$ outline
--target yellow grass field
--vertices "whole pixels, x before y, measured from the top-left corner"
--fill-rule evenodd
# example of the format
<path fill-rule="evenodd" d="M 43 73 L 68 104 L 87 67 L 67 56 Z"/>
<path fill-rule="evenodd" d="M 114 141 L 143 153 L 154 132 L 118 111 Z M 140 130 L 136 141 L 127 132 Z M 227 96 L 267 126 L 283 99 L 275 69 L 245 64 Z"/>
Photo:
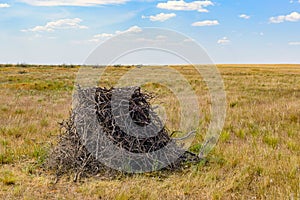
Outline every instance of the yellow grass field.
<path fill-rule="evenodd" d="M 55 184 L 55 177 L 51 171 L 45 170 L 42 166 L 52 145 L 57 142 L 57 137 L 60 133 L 58 122 L 68 118 L 71 109 L 73 85 L 79 66 L 48 66 L 2 65 L 0 71 L 0 199 L 300 199 L 300 65 L 218 65 L 219 70 L 223 78 L 227 95 L 227 115 L 225 125 L 217 145 L 210 153 L 204 162 L 186 167 L 182 171 L 139 174 L 112 179 L 100 176 L 82 179 L 78 182 L 73 182 L 71 175 L 65 176 Z M 200 77 L 191 66 L 173 66 L 187 78 L 199 97 L 199 105 L 203 114 L 202 125 L 199 129 L 190 151 L 198 152 L 209 122 L 209 107 L 210 103 L 205 86 Z M 166 125 L 172 130 L 176 130 L 178 121 L 178 104 L 174 96 L 167 90 L 155 84 L 147 84 L 144 89 L 154 92 L 158 97 L 154 100 L 167 107 L 168 119 Z M 99 84 L 109 86 L 133 67 L 110 67 Z"/>

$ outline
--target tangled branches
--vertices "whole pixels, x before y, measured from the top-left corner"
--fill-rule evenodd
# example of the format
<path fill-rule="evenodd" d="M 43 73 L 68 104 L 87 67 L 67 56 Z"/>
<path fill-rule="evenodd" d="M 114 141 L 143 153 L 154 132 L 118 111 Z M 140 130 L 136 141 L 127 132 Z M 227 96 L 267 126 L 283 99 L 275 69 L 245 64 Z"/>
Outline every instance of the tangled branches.
<path fill-rule="evenodd" d="M 171 169 L 180 168 L 183 163 L 199 161 L 199 158 L 195 154 L 182 150 L 171 137 L 167 130 L 151 107 L 149 101 L 151 97 L 149 94 L 141 92 L 140 88 L 136 87 L 129 87 L 125 88 L 97 88 L 79 89 L 76 98 L 76 103 L 70 118 L 62 124 L 63 131 L 57 146 L 53 150 L 48 159 L 47 165 L 55 171 L 58 177 L 66 173 L 75 173 L 75 180 L 80 176 L 92 176 L 98 174 L 103 174 L 116 175 L 118 171 L 133 172 L 141 172 L 165 169 Z"/>
<path fill-rule="evenodd" d="M 149 153 L 160 149 L 166 146 L 171 140 L 166 129 L 163 126 L 159 118 L 152 110 L 148 101 L 151 97 L 150 95 L 141 93 L 139 88 L 125 88 L 112 90 L 108 90 L 104 88 L 97 88 L 95 98 L 96 102 L 97 114 L 98 119 L 109 139 L 117 146 L 133 153 Z M 126 95 L 132 93 L 131 98 L 126 99 Z M 112 95 L 115 95 L 114 100 L 112 100 Z"/>

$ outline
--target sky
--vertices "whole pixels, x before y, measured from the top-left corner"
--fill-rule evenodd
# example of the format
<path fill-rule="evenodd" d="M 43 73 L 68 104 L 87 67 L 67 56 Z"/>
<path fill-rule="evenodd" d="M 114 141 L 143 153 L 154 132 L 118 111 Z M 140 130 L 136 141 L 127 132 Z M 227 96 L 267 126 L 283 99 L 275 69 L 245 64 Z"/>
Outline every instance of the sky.
<path fill-rule="evenodd" d="M 199 43 L 206 51 L 214 63 L 300 63 L 300 0 L 201 0 L 197 1 L 179 0 L 77 0 L 0 0 L 0 63 L 53 64 L 83 64 L 90 53 L 105 40 L 125 32 L 133 32 L 149 27 L 163 28 L 181 33 Z"/>

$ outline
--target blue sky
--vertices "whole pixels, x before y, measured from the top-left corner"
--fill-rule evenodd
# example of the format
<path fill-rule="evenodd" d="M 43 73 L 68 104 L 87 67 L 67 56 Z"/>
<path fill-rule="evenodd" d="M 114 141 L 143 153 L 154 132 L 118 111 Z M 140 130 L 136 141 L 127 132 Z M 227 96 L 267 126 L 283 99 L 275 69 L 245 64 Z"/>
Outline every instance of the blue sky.
<path fill-rule="evenodd" d="M 215 63 L 300 63 L 300 0 L 230 0 L 194 1 L 182 0 L 172 1 L 162 0 L 156 1 L 148 0 L 23 0 L 0 0 L 0 63 L 78 64 L 83 63 L 86 58 L 102 41 L 123 31 L 146 27 L 160 27 L 175 30 L 192 38 L 202 45 Z"/>

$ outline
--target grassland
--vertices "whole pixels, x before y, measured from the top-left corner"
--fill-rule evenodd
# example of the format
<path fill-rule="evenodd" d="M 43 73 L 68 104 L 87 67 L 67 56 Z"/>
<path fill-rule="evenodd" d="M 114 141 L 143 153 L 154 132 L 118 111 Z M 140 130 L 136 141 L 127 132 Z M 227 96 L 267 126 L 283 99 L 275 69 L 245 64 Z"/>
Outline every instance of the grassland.
<path fill-rule="evenodd" d="M 53 173 L 44 170 L 41 166 L 45 159 L 53 142 L 55 144 L 59 130 L 58 122 L 68 117 L 71 107 L 73 85 L 78 67 L 37 66 L 0 66 L 0 73 L 0 199 L 40 199 L 44 198 L 67 199 L 206 199 L 300 199 L 300 65 L 218 65 L 223 78 L 227 94 L 227 116 L 225 125 L 217 145 L 204 162 L 188 167 L 182 171 L 175 172 L 135 175 L 111 180 L 104 177 L 93 177 L 74 183 L 70 177 L 64 177 L 55 185 Z M 200 107 L 204 117 L 191 150 L 196 152 L 199 148 L 209 121 L 209 100 L 205 85 L 191 67 L 176 66 L 178 70 L 187 78 L 199 97 Z M 178 110 L 176 100 L 167 90 L 151 83 L 144 88 L 157 94 L 157 100 L 168 108 L 169 116 L 167 126 L 175 130 L 178 118 L 176 114 Z M 108 85 L 115 81 L 131 68 L 125 67 L 109 68 L 100 84 Z"/>

